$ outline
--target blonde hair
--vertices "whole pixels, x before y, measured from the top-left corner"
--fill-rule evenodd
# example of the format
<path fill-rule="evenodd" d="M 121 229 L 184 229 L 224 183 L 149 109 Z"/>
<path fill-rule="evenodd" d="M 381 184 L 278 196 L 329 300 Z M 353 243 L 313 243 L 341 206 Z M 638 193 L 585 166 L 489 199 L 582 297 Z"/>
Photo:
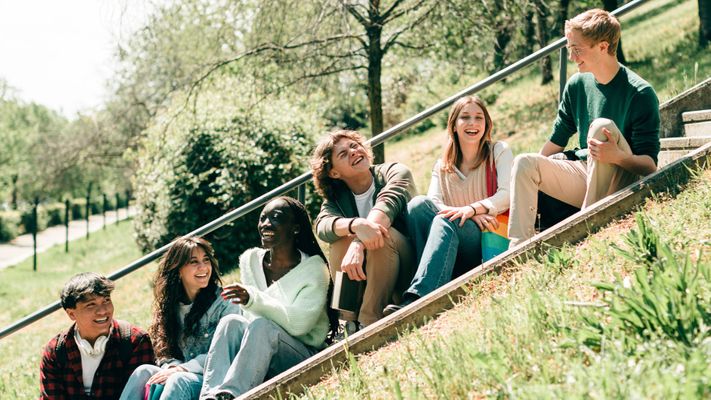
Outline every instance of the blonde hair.
<path fill-rule="evenodd" d="M 342 180 L 330 178 L 329 174 L 333 165 L 332 161 L 333 149 L 338 142 L 343 139 L 348 139 L 352 140 L 365 148 L 367 156 L 372 164 L 373 160 L 372 149 L 365 139 L 359 132 L 350 130 L 338 130 L 327 133 L 320 141 L 313 152 L 310 162 L 315 187 L 317 191 L 322 196 L 327 199 L 333 199 L 336 187 L 343 184 Z"/>
<path fill-rule="evenodd" d="M 609 44 L 608 49 L 608 54 L 615 56 L 621 35 L 621 27 L 619 22 L 615 16 L 604 10 L 600 9 L 593 9 L 582 13 L 565 22 L 565 32 L 566 34 L 573 30 L 580 31 L 583 37 L 590 40 L 595 44 L 605 41 Z"/>
<path fill-rule="evenodd" d="M 479 143 L 479 150 L 473 168 L 476 168 L 489 158 L 492 151 L 492 141 L 491 134 L 493 127 L 493 123 L 487 108 L 483 101 L 477 96 L 466 96 L 459 99 L 453 104 L 449 114 L 447 126 L 448 137 L 448 141 L 445 147 L 442 159 L 442 171 L 450 173 L 454 172 L 454 168 L 461 163 L 463 156 L 456 130 L 456 123 L 463 108 L 469 104 L 476 104 L 482 109 L 485 119 L 485 129 L 484 134 Z"/>

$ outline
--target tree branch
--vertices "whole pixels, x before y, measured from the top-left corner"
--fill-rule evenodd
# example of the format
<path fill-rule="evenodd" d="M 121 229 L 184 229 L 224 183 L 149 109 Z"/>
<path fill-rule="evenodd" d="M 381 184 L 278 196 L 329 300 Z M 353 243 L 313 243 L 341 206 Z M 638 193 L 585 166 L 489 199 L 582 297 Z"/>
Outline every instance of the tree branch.
<path fill-rule="evenodd" d="M 396 43 L 398 38 L 401 34 L 410 30 L 424 21 L 430 13 L 434 10 L 437 5 L 436 1 L 430 8 L 426 10 L 419 16 L 414 20 L 391 35 L 385 42 L 383 49 L 383 53 L 386 53 L 393 44 Z M 400 45 L 404 47 L 409 47 L 400 43 Z M 410 45 L 409 48 L 417 48 Z"/>
<path fill-rule="evenodd" d="M 393 11 L 404 1 L 402 0 L 397 0 L 393 2 L 393 3 L 385 12 L 381 14 L 382 19 L 384 25 L 388 19 L 388 18 Z M 396 18 L 398 17 L 393 17 Z"/>
<path fill-rule="evenodd" d="M 343 0 L 338 0 L 341 4 L 346 10 L 350 14 L 363 26 L 367 28 L 371 25 L 371 21 L 367 19 L 355 8 L 359 6 L 358 4 L 353 4 L 347 3 Z"/>

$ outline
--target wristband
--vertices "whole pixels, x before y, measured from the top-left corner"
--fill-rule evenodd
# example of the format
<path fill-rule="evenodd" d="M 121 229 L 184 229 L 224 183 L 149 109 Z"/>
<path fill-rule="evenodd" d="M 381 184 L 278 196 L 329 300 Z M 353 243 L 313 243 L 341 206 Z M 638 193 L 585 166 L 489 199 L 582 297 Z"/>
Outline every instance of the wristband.
<path fill-rule="evenodd" d="M 475 217 L 478 213 L 476 209 L 473 205 L 470 204 L 469 207 L 471 207 L 474 211 L 474 215 Z"/>
<path fill-rule="evenodd" d="M 352 218 L 349 223 L 348 226 L 348 231 L 350 234 L 354 234 L 356 233 L 352 230 L 352 226 L 356 218 Z"/>

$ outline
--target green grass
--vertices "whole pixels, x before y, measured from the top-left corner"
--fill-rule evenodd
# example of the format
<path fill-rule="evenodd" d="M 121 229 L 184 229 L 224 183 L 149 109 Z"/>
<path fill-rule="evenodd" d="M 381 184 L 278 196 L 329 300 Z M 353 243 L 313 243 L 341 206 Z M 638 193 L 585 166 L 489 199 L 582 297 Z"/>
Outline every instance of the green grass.
<path fill-rule="evenodd" d="M 141 253 L 134 241 L 132 223 L 122 223 L 91 234 L 90 240 L 80 239 L 70 243 L 70 253 L 65 254 L 61 245 L 40 254 L 38 272 L 32 272 L 31 261 L 0 271 L 0 303 L 6 305 L 0 312 L 0 324 L 4 327 L 34 311 L 57 300 L 64 282 L 77 272 L 95 271 L 107 274 L 119 269 L 140 257 Z M 47 317 L 5 338 L 0 341 L 0 399 L 22 399 L 38 397 L 39 377 L 39 363 L 42 349 L 52 336 L 69 326 L 71 322 L 62 309 Z M 153 263 L 117 281 L 112 297 L 115 307 L 115 317 L 127 320 L 147 329 L 150 320 L 150 310 L 153 297 L 151 282 L 157 265 Z M 239 272 L 232 272 L 223 278 L 227 283 L 237 279 Z"/>
<path fill-rule="evenodd" d="M 654 87 L 661 103 L 711 76 L 711 51 L 697 49 L 698 21 L 697 1 L 656 0 L 642 6 L 621 19 L 623 46 L 630 67 Z M 537 66 L 532 66 L 515 74 L 503 84 L 498 83 L 481 94 L 486 98 L 496 92 L 496 102 L 487 104 L 495 126 L 494 139 L 507 141 L 515 154 L 526 152 L 536 152 L 548 138 L 557 110 L 558 85 L 557 66 L 554 72 L 555 81 L 541 87 Z M 386 145 L 386 160 L 403 162 L 411 168 L 419 192 L 426 193 L 434 163 L 441 155 L 446 139 L 446 134 L 443 126 L 438 126 L 418 135 L 410 134 L 396 142 Z M 449 92 L 439 94 L 444 98 L 463 88 L 452 86 Z M 567 69 L 569 77 L 577 71 L 575 65 L 569 62 Z M 572 147 L 577 141 L 577 137 L 573 137 L 568 144 Z M 558 66 L 558 58 L 553 57 L 553 65 Z"/>
<path fill-rule="evenodd" d="M 702 399 L 711 396 L 711 263 L 711 171 L 706 171 L 675 199 L 664 196 L 647 201 L 639 215 L 648 218 L 647 228 L 641 228 L 632 216 L 612 224 L 578 245 L 550 250 L 547 255 L 523 262 L 499 275 L 485 277 L 471 286 L 471 292 L 463 302 L 418 330 L 403 333 L 400 340 L 370 354 L 351 360 L 347 368 L 333 374 L 320 384 L 309 389 L 304 397 L 311 399 L 330 398 L 354 399 L 429 398 L 447 399 L 460 398 L 631 398 L 660 399 L 677 398 Z M 628 258 L 616 247 L 634 256 Z M 668 254 L 657 250 L 668 246 Z M 646 253 L 660 256 L 645 258 Z"/>
<path fill-rule="evenodd" d="M 111 225 L 90 235 L 89 239 L 83 238 L 70 242 L 70 252 L 65 254 L 63 245 L 56 246 L 38 255 L 38 272 L 32 272 L 32 258 L 28 259 L 18 265 L 0 270 L 0 302 L 12 302 L 13 307 L 0 309 L 0 326 L 4 326 L 58 299 L 60 291 L 65 281 L 71 276 L 79 272 L 94 271 L 107 274 L 129 263 L 142 255 L 133 239 L 133 228 L 131 223 L 122 223 L 118 225 Z M 101 252 L 95 250 L 102 247 Z"/>

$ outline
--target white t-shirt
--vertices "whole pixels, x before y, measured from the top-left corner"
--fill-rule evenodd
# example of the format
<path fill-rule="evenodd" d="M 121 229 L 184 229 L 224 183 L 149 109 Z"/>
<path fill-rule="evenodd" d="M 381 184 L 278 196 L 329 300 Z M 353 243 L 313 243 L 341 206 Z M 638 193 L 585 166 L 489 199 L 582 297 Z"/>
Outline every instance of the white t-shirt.
<path fill-rule="evenodd" d="M 112 334 L 110 330 L 109 336 L 100 336 L 95 342 L 93 346 L 86 340 L 81 337 L 78 329 L 75 329 L 75 334 L 74 336 L 81 355 L 82 374 L 84 390 L 86 394 L 90 394 L 94 376 L 105 353 L 106 346 L 108 341 L 108 337 Z"/>
<path fill-rule="evenodd" d="M 369 188 L 365 192 L 361 194 L 357 194 L 353 193 L 358 212 L 359 217 L 363 218 L 367 218 L 368 214 L 372 209 L 374 204 L 373 199 L 373 195 L 375 191 L 375 184 L 373 179 Z"/>

